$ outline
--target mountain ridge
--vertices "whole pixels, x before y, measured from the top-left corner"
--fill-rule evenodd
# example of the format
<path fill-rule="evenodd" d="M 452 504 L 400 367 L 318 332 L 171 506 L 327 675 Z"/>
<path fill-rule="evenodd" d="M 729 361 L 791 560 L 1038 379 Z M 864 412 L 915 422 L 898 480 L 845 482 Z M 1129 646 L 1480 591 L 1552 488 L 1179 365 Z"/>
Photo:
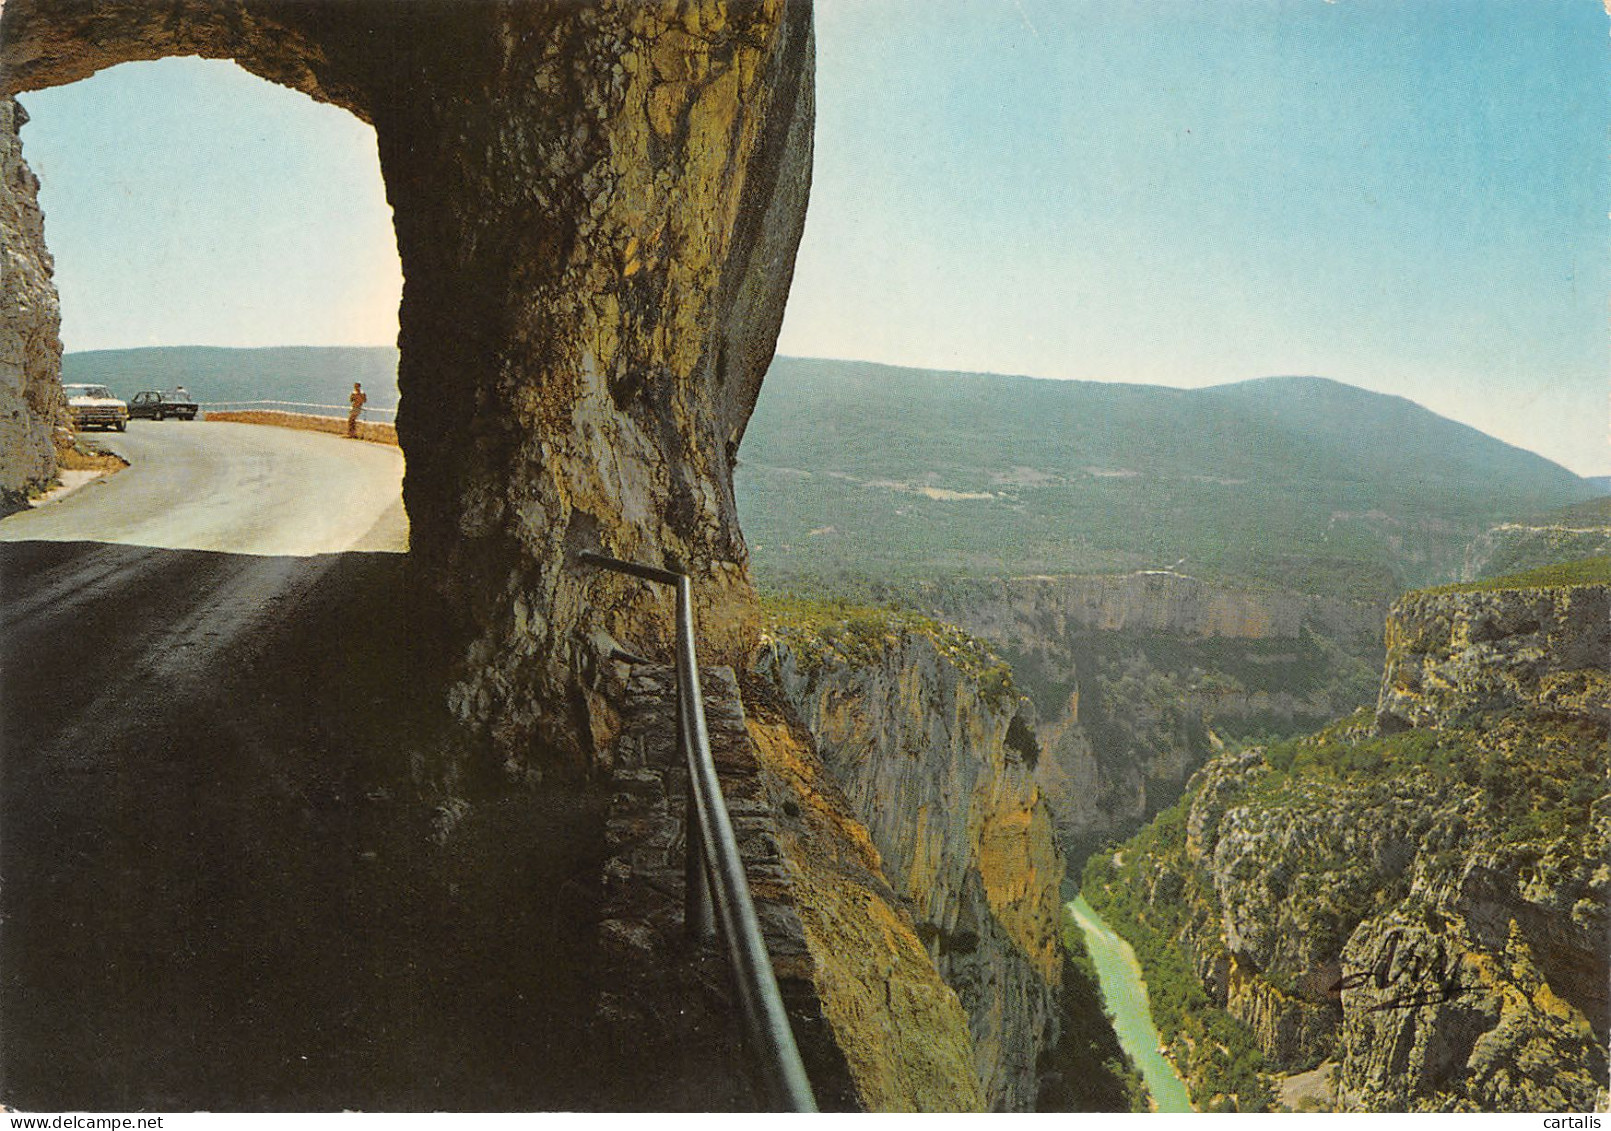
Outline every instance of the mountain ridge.
<path fill-rule="evenodd" d="M 1274 390 L 1288 406 L 1295 406 L 1294 392 L 1339 394 L 1357 405 L 1394 405 L 1414 420 L 1432 418 L 1461 435 L 1480 438 L 1485 442 L 1541 462 L 1576 481 L 1593 484 L 1545 456 L 1494 437 L 1472 426 L 1443 416 L 1402 395 L 1379 392 L 1320 375 L 1267 375 L 1214 385 L 1188 388 L 1147 383 L 1111 382 L 952 370 L 933 370 L 871 362 L 778 356 L 761 395 L 763 404 L 778 380 L 788 381 L 800 367 L 818 367 L 834 365 L 845 372 L 835 380 L 841 385 L 863 376 L 877 375 L 886 382 L 905 380 L 943 391 L 943 384 L 1002 383 L 1019 384 L 1026 393 L 1094 392 L 1120 403 L 1160 396 L 1181 402 L 1224 400 L 1241 406 L 1256 402 L 1248 393 Z"/>
<path fill-rule="evenodd" d="M 1107 572 L 1180 567 L 1218 578 L 1272 582 L 1303 591 L 1384 600 L 1414 586 L 1454 579 L 1465 544 L 1500 520 L 1589 498 L 1597 489 L 1563 467 L 1400 398 L 1317 377 L 1276 377 L 1191 389 L 901 369 L 884 365 L 778 358 L 774 362 L 739 452 L 736 486 L 757 572 L 764 585 L 883 599 L 877 587 L 947 576 Z"/>

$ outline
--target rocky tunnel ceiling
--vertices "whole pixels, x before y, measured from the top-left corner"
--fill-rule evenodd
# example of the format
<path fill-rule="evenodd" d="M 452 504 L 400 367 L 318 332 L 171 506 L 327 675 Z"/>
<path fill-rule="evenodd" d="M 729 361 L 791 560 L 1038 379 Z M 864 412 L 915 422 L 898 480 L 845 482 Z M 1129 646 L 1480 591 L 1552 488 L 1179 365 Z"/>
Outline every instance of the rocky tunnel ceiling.
<path fill-rule="evenodd" d="M 805 213 L 811 168 L 813 49 L 809 0 L 699 0 L 695 2 L 486 0 L 398 3 L 385 0 L 8 0 L 0 14 L 0 78 L 8 95 L 74 81 L 117 63 L 183 54 L 232 59 L 248 71 L 349 110 L 374 126 L 405 278 L 399 321 L 399 435 L 408 463 L 404 490 L 418 566 L 454 626 L 457 715 L 492 736 L 517 771 L 535 742 L 557 752 L 583 756 L 610 727 L 610 708 L 594 686 L 603 633 L 647 648 L 670 638 L 668 599 L 637 582 L 577 569 L 574 552 L 589 548 L 694 573 L 703 648 L 714 658 L 736 658 L 752 642 L 759 621 L 732 490 L 732 461 L 773 352 Z"/>

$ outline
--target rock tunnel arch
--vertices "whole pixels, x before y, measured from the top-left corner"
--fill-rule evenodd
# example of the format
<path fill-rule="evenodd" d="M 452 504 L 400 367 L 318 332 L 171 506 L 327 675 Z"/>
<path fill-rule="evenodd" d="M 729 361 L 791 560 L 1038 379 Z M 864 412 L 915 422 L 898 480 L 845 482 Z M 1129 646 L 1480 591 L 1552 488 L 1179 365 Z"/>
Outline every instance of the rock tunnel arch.
<path fill-rule="evenodd" d="M 453 0 L 405 5 L 379 0 L 181 0 L 157 6 L 143 0 L 10 0 L 0 12 L 0 94 L 70 83 L 114 64 L 183 54 L 232 59 L 247 71 L 348 110 L 374 127 L 405 280 L 399 318 L 399 437 L 408 463 L 404 489 L 417 571 L 446 615 L 455 673 L 451 702 L 457 717 L 489 737 L 514 773 L 585 768 L 615 723 L 602 683 L 610 639 L 653 647 L 670 638 L 669 608 L 635 582 L 577 569 L 574 554 L 588 548 L 689 571 L 697 577 L 701 641 L 715 658 L 738 659 L 753 641 L 759 619 L 732 490 L 732 461 L 774 349 L 804 217 L 811 165 L 813 43 L 805 0 L 696 0 L 680 3 Z"/>
<path fill-rule="evenodd" d="M 401 277 L 371 128 L 351 114 L 245 72 L 231 61 L 175 57 L 108 68 L 88 79 L 28 95 L 16 104 L 29 166 L 43 176 L 41 203 L 59 297 L 66 310 L 61 381 L 107 380 L 129 401 L 145 389 L 185 384 L 212 416 L 282 397 L 284 406 L 337 417 L 347 414 L 346 393 L 360 379 L 369 396 L 363 420 L 390 426 L 396 405 L 396 336 Z M 174 352 L 148 356 L 150 346 Z"/>

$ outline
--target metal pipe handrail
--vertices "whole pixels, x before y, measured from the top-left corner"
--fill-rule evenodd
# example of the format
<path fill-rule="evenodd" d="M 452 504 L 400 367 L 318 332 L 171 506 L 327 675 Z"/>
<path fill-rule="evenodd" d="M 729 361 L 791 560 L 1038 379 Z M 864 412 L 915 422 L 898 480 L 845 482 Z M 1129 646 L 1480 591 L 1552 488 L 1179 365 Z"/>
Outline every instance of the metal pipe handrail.
<path fill-rule="evenodd" d="M 315 408 L 332 409 L 344 414 L 350 410 L 350 406 L 270 399 L 242 400 L 211 402 L 193 402 L 202 408 L 228 408 L 234 406 L 250 406 L 281 405 L 296 408 Z M 395 415 L 398 408 L 365 405 L 362 411 L 366 413 L 381 413 Z"/>
<path fill-rule="evenodd" d="M 815 1100 L 783 1004 L 711 753 L 695 649 L 691 584 L 688 575 L 585 551 L 578 558 L 583 562 L 675 588 L 679 738 L 689 774 L 688 877 L 684 920 L 695 936 L 709 936 L 712 906 L 719 918 L 749 1043 L 764 1085 L 775 1107 L 782 1111 L 815 1112 Z"/>

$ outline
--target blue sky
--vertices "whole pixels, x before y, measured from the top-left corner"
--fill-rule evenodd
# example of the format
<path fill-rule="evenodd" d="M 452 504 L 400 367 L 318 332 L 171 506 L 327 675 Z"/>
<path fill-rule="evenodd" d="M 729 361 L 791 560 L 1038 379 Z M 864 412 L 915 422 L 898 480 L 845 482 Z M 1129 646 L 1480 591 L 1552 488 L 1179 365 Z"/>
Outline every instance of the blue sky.
<path fill-rule="evenodd" d="M 251 76 L 228 61 L 171 59 L 119 66 L 77 83 L 19 96 L 32 119 L 22 130 L 25 157 L 40 178 L 47 244 L 54 253 L 67 350 L 163 345 L 395 344 L 401 273 L 372 128 L 346 112 Z"/>
<path fill-rule="evenodd" d="M 1407 397 L 1588 474 L 1611 473 L 1607 436 L 1611 86 L 1606 79 L 1611 27 L 1598 0 L 1223 0 L 818 0 L 818 132 L 813 198 L 780 351 L 933 367 L 1192 386 L 1277 374 L 1317 374 Z M 349 116 L 216 63 L 178 60 L 123 67 L 71 87 L 27 95 L 26 152 L 43 179 L 48 239 L 57 255 L 68 349 L 147 344 L 385 343 L 393 340 L 399 280 L 371 131 Z"/>

